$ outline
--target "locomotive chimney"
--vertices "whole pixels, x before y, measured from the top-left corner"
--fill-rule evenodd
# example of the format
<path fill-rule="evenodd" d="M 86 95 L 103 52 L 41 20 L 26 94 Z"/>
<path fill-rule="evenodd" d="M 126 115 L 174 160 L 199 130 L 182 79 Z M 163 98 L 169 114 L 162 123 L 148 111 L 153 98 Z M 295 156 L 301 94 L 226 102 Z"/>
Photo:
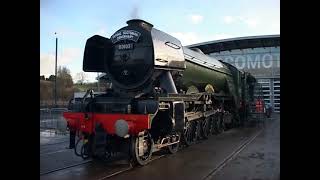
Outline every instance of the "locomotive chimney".
<path fill-rule="evenodd" d="M 140 19 L 134 19 L 127 21 L 127 24 L 130 26 L 139 26 L 145 28 L 149 30 L 152 30 L 150 29 L 154 26 L 152 24 Z"/>

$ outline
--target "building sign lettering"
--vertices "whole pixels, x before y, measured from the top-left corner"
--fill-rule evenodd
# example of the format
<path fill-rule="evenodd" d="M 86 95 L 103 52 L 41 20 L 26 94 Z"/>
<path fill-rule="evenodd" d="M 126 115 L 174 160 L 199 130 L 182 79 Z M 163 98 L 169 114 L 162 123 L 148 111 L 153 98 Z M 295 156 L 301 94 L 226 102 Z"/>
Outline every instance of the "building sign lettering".
<path fill-rule="evenodd" d="M 231 64 L 235 66 L 239 69 L 261 69 L 280 68 L 280 54 L 272 54 L 268 53 L 270 54 L 265 54 L 245 55 L 233 55 L 221 56 L 217 55 L 213 56 L 215 57 Z"/>

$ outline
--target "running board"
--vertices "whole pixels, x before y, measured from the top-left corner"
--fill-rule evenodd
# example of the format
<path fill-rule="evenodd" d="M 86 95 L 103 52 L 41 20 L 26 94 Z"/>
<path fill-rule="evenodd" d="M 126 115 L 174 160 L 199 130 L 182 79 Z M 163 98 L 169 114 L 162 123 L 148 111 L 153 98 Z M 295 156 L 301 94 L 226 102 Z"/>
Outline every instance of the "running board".
<path fill-rule="evenodd" d="M 221 111 L 219 110 L 209 110 L 211 111 L 201 112 L 187 112 L 186 115 L 185 115 L 188 121 L 197 120 L 200 118 L 205 117 L 205 118 L 215 114 Z"/>

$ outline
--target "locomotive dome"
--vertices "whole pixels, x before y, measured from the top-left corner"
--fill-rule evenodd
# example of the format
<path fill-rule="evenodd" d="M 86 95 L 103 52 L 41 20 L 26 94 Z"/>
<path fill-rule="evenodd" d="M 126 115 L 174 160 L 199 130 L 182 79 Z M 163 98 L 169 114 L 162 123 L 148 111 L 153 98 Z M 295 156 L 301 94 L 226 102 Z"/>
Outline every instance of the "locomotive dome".
<path fill-rule="evenodd" d="M 264 35 L 260 36 L 254 36 L 242 37 L 219 40 L 204 42 L 191 45 L 185 47 L 193 49 L 198 48 L 205 54 L 223 61 L 229 63 L 237 68 L 242 71 L 245 71 L 250 73 L 257 78 L 258 82 L 262 85 L 264 97 L 264 101 L 272 106 L 276 112 L 280 112 L 280 35 Z"/>

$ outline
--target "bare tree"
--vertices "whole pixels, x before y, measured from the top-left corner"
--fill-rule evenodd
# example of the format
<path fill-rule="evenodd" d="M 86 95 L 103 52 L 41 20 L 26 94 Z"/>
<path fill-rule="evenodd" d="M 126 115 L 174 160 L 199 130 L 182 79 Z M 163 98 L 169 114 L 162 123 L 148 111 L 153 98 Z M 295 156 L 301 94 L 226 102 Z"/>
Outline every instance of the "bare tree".
<path fill-rule="evenodd" d="M 77 83 L 80 83 L 82 85 L 87 79 L 87 74 L 84 73 L 84 72 L 80 72 L 76 74 Z"/>
<path fill-rule="evenodd" d="M 57 93 L 58 99 L 63 100 L 67 100 L 71 98 L 73 94 L 73 82 L 72 77 L 70 73 L 70 71 L 67 67 L 63 67 L 59 66 L 57 74 Z"/>

